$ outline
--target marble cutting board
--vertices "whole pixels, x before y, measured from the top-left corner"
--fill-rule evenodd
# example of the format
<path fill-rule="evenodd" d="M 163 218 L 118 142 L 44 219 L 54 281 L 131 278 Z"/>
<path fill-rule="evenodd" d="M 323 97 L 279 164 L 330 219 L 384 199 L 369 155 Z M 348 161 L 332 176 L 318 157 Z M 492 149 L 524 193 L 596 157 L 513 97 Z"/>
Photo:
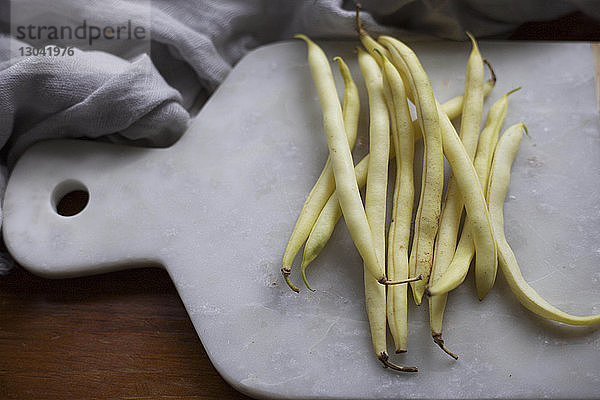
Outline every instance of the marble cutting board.
<path fill-rule="evenodd" d="M 306 61 L 305 44 L 294 41 L 264 46 L 245 57 L 204 107 L 181 140 L 169 149 L 146 149 L 80 141 L 48 141 L 35 145 L 21 157 L 11 176 L 5 198 L 3 235 L 10 251 L 20 264 L 38 275 L 55 278 L 93 274 L 154 263 L 168 270 L 215 368 L 237 389 L 256 398 L 329 398 L 334 399 L 540 397 L 594 398 L 600 395 L 600 330 L 593 327 L 568 327 L 537 318 L 518 304 L 501 276 L 485 301 L 477 302 L 472 276 L 448 297 L 444 336 L 449 347 L 461 357 L 454 362 L 431 342 L 426 305 L 409 307 L 409 353 L 391 356 L 394 362 L 420 367 L 418 374 L 401 374 L 382 368 L 372 353 L 363 300 L 362 263 L 341 221 L 327 247 L 308 272 L 316 292 L 291 293 L 280 277 L 281 258 L 296 217 L 327 156 L 319 106 Z M 506 125 L 525 121 L 532 137 L 525 138 L 515 163 L 505 209 L 507 237 L 519 259 L 525 278 L 548 300 L 565 311 L 580 315 L 600 312 L 600 130 L 592 56 L 589 43 L 483 42 L 480 50 L 496 69 L 499 81 L 486 103 L 486 109 L 507 90 L 520 86 L 523 90 L 511 96 Z M 438 99 L 443 101 L 462 92 L 468 43 L 418 43 L 413 46 L 430 76 Z M 360 86 L 363 104 L 356 160 L 364 155 L 368 144 L 366 95 L 353 50 L 356 43 L 323 43 L 329 56 L 341 55 L 347 60 Z M 59 216 L 54 207 L 61 196 L 74 189 L 88 190 L 91 199 L 83 211 L 72 217 Z M 291 279 L 302 284 L 296 267 Z M 344 87 L 336 70 L 338 88 Z"/>

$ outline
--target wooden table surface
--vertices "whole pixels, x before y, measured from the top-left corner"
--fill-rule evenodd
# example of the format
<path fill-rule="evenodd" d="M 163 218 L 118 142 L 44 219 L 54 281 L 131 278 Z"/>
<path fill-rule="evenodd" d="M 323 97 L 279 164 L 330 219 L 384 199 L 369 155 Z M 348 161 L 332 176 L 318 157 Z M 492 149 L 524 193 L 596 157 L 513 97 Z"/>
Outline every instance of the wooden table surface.
<path fill-rule="evenodd" d="M 0 279 L 0 399 L 250 399 L 231 388 L 214 369 L 166 272 L 156 268 L 146 268 L 77 279 L 51 280 L 39 278 L 18 267 Z M 600 24 L 580 14 L 574 14 L 557 21 L 527 24 L 513 34 L 513 39 L 587 40 L 600 41 Z M 600 76 L 600 45 L 595 45 L 596 75 Z"/>

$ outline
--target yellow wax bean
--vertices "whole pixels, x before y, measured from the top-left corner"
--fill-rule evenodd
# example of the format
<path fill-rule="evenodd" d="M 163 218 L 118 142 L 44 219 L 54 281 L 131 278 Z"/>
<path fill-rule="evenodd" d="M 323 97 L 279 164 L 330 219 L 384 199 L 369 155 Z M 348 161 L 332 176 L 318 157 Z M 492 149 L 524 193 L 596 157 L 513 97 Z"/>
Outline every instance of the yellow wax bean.
<path fill-rule="evenodd" d="M 323 208 L 336 187 L 331 161 L 331 157 L 328 157 L 326 164 L 319 177 L 309 194 L 302 208 L 285 250 L 282 265 L 282 273 L 287 283 L 293 291 L 300 291 L 289 279 L 294 258 L 306 240 Z M 343 121 L 349 148 L 354 147 L 357 135 L 358 123 L 358 118 L 360 111 L 360 103 L 358 91 L 347 66 L 343 60 L 337 57 L 338 65 L 345 84 L 345 90 L 343 102 Z"/>
<path fill-rule="evenodd" d="M 475 40 L 470 34 L 469 36 L 472 42 L 472 50 L 468 60 L 466 71 L 464 102 L 461 121 L 460 137 L 470 160 L 474 158 L 476 150 L 483 110 L 484 63 Z M 434 284 L 445 272 L 453 258 L 456 246 L 463 206 L 463 202 L 453 174 L 449 181 L 442 209 L 438 234 L 436 241 L 433 265 L 429 285 Z M 435 343 L 456 360 L 457 355 L 447 349 L 442 338 L 443 316 L 447 299 L 447 294 L 429 298 L 429 309 L 431 333 Z"/>
<path fill-rule="evenodd" d="M 504 122 L 506 115 L 509 95 L 519 89 L 515 89 L 507 93 L 494 103 L 490 109 L 487 117 L 485 126 L 481 133 L 475 158 L 474 165 L 480 182 L 485 195 L 488 185 L 489 172 L 491 167 L 493 154 L 498 138 L 500 130 Z M 460 239 L 453 258 L 445 273 L 426 290 L 430 296 L 436 296 L 444 294 L 460 285 L 464 280 L 466 276 L 471 262 L 475 254 L 475 250 L 470 229 L 470 219 L 467 217 Z"/>
<path fill-rule="evenodd" d="M 392 216 L 388 236 L 388 277 L 393 280 L 409 279 L 409 272 L 408 253 L 414 197 L 413 163 L 414 155 L 414 132 L 403 81 L 397 70 L 385 56 L 380 54 L 381 62 L 386 88 L 386 98 L 392 124 L 392 141 L 396 155 L 396 174 L 394 188 Z M 396 353 L 407 352 L 407 288 L 404 286 L 388 287 L 387 305 L 388 323 L 395 345 Z"/>
<path fill-rule="evenodd" d="M 387 283 L 384 269 L 377 257 L 373 238 L 362 202 L 355 176 L 351 152 L 348 143 L 344 125 L 342 112 L 329 62 L 321 48 L 304 35 L 297 35 L 296 37 L 304 40 L 308 46 L 308 53 L 309 65 L 317 90 L 323 114 L 324 128 L 329 150 L 338 198 L 348 229 L 357 249 L 364 261 L 365 267 L 375 280 L 383 284 Z"/>
<path fill-rule="evenodd" d="M 498 245 L 499 264 L 511 290 L 523 306 L 541 317 L 572 325 L 591 325 L 600 323 L 600 314 L 588 316 L 576 316 L 568 314 L 551 305 L 526 282 L 521 273 L 515 255 L 506 240 L 504 232 L 503 206 L 510 179 L 511 166 L 516 155 L 523 135 L 525 124 L 515 124 L 507 129 L 496 146 L 490 177 L 488 192 L 488 199 L 491 219 Z"/>
<path fill-rule="evenodd" d="M 424 149 L 422 182 L 419 203 L 415 220 L 414 236 L 409 261 L 411 276 L 415 277 L 420 275 L 424 278 L 411 284 L 413 296 L 416 303 L 420 304 L 431 271 L 434 243 L 438 228 L 443 184 L 443 162 L 442 139 L 437 103 L 429 80 L 417 57 L 411 49 L 403 43 L 389 36 L 381 36 L 377 41 L 386 47 L 390 54 L 390 59 L 401 75 L 404 82 L 408 82 L 414 96 L 418 119 L 424 140 Z"/>

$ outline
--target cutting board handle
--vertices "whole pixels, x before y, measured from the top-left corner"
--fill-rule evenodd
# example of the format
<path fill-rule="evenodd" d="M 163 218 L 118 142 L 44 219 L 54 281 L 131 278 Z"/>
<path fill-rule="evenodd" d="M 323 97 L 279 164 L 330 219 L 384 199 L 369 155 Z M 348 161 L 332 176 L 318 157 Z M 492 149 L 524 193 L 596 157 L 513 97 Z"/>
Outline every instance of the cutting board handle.
<path fill-rule="evenodd" d="M 138 207 L 145 207 L 144 186 L 130 172 L 141 167 L 138 163 L 145 163 L 157 149 L 147 149 L 77 140 L 54 140 L 39 143 L 28 149 L 15 166 L 8 183 L 3 206 L 3 235 L 7 248 L 17 262 L 38 275 L 49 277 L 70 277 L 110 271 L 149 263 L 160 265 L 161 261 L 151 254 L 147 254 L 147 246 L 140 246 L 140 242 L 146 240 L 149 233 L 144 231 L 144 221 L 138 221 L 140 213 L 131 212 L 125 204 L 134 204 Z M 71 207 L 65 205 L 65 200 L 72 202 Z M 139 201 L 132 202 L 136 197 L 140 197 Z M 79 209 L 73 208 L 79 204 Z"/>

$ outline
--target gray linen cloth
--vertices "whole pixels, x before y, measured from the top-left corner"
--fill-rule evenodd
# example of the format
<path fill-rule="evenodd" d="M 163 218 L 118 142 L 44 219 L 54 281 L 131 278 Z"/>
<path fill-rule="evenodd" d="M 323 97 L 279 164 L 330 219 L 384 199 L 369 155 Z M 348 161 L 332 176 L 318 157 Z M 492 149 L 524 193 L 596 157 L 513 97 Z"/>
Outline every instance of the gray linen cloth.
<path fill-rule="evenodd" d="M 76 51 L 73 57 L 42 59 L 38 57 L 25 58 L 15 65 L 7 60 L 9 49 L 6 37 L 0 39 L 0 198 L 3 194 L 10 167 L 26 148 L 36 141 L 53 138 L 82 137 L 151 146 L 168 146 L 184 133 L 188 120 L 225 78 L 233 66 L 249 51 L 266 43 L 289 39 L 296 33 L 304 33 L 315 39 L 355 39 L 355 2 L 346 0 L 110 0 L 98 1 L 54 0 L 52 4 L 56 15 L 66 14 L 72 18 L 111 22 L 128 15 L 151 15 L 151 53 L 126 60 L 119 46 L 105 51 Z M 504 37 L 526 21 L 550 20 L 575 11 L 581 11 L 600 20 L 600 3 L 595 0 L 362 0 L 364 26 L 374 34 L 392 34 L 404 40 L 442 39 L 463 40 L 467 30 L 479 37 Z M 10 33 L 9 0 L 0 0 L 0 31 Z M 0 271 L 11 266 L 10 256 L 0 255 Z"/>

